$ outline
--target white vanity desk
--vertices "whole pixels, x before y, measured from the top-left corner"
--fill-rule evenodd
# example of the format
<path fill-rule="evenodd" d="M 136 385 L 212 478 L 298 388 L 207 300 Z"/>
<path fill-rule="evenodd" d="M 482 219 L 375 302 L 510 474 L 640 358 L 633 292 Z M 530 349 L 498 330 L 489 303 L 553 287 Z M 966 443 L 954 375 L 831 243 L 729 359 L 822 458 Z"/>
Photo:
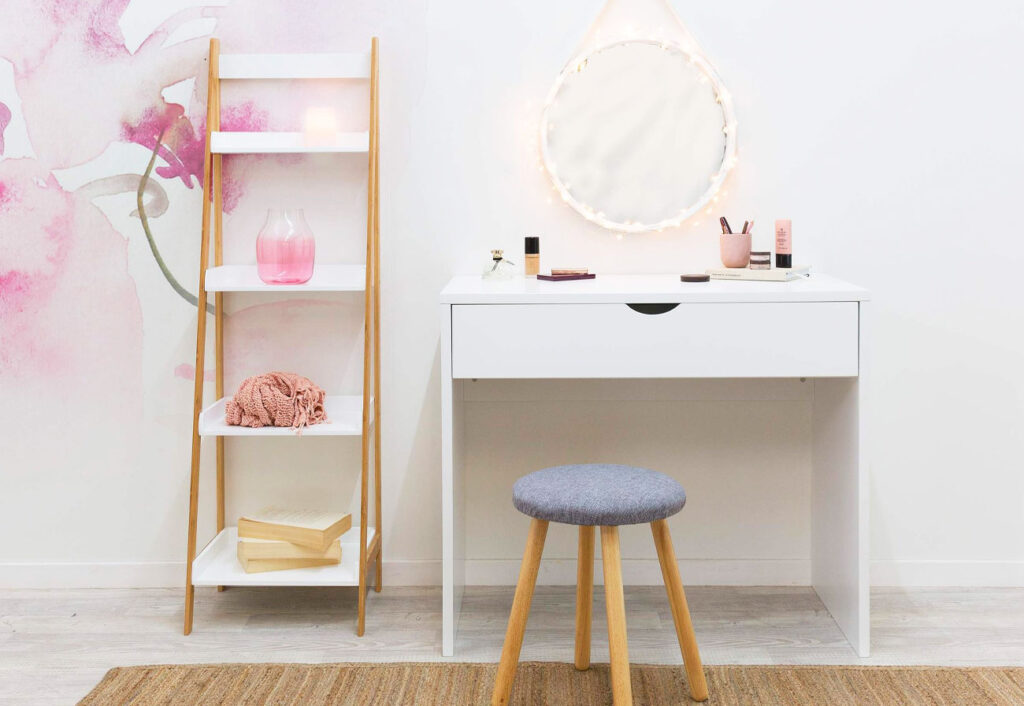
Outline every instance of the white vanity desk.
<path fill-rule="evenodd" d="M 493 281 L 476 276 L 455 276 L 441 293 L 443 592 L 443 655 L 452 657 L 464 580 L 463 477 L 470 469 L 462 468 L 462 380 L 477 378 L 813 378 L 812 585 L 860 657 L 869 653 L 868 462 L 865 440 L 865 372 L 867 290 L 818 273 L 810 278 L 789 283 L 720 281 L 681 284 L 678 275 L 600 275 L 594 280 L 551 282 L 523 278 Z M 627 304 L 660 304 L 641 313 Z"/>

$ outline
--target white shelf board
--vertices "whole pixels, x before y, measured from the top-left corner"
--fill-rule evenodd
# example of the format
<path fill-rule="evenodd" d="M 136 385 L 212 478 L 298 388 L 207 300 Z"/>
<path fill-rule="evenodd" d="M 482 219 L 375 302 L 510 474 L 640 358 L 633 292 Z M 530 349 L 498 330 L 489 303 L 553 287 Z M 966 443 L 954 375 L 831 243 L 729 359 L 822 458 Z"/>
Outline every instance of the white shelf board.
<path fill-rule="evenodd" d="M 350 265 L 316 264 L 310 281 L 300 284 L 268 284 L 259 279 L 256 265 L 226 265 L 208 269 L 206 273 L 205 287 L 207 292 L 303 292 L 320 291 L 324 292 L 349 291 L 356 292 L 365 291 L 366 270 L 364 265 Z"/>
<path fill-rule="evenodd" d="M 332 79 L 351 78 L 362 79 L 369 78 L 371 70 L 371 56 L 369 52 L 351 53 L 277 54 L 222 54 L 219 58 L 219 78 L 224 79 Z"/>
<path fill-rule="evenodd" d="M 325 401 L 325 409 L 329 422 L 301 428 L 301 436 L 341 436 L 362 435 L 362 395 L 328 395 Z M 299 435 L 295 429 L 278 427 L 263 427 L 253 428 L 225 424 L 225 406 L 228 398 L 224 397 L 217 401 L 202 411 L 199 421 L 199 436 L 294 436 Z M 373 398 L 371 397 L 370 419 L 372 426 L 373 414 Z"/>
<path fill-rule="evenodd" d="M 359 526 L 356 522 L 341 538 L 342 548 L 341 563 L 333 565 L 246 574 L 237 556 L 237 527 L 228 527 L 221 531 L 193 561 L 192 582 L 194 586 L 351 586 L 359 584 Z M 367 548 L 372 542 L 375 532 L 374 527 L 368 527 Z"/>
<path fill-rule="evenodd" d="M 323 139 L 314 138 L 302 132 L 243 132 L 239 131 L 227 132 L 220 131 L 211 133 L 210 152 L 217 154 L 299 153 L 366 153 L 369 149 L 369 132 L 338 133 L 331 138 Z"/>

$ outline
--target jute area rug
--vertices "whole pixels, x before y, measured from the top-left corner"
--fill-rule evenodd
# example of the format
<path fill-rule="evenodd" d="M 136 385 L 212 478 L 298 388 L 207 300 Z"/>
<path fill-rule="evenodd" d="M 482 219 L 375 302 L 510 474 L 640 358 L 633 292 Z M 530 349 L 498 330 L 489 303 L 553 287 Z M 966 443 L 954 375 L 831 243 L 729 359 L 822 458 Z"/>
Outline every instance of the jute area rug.
<path fill-rule="evenodd" d="M 496 669 L 496 664 L 450 663 L 361 663 L 353 664 L 246 664 L 145 666 L 113 668 L 80 704 L 239 704 L 254 705 L 359 704 L 422 704 L 429 705 L 488 704 Z M 710 694 L 708 705 L 758 704 L 927 706 L 944 705 L 1024 705 L 1024 668 L 841 667 L 829 666 L 709 666 L 705 668 Z M 608 665 L 593 665 L 589 671 L 577 672 L 570 663 L 533 662 L 520 664 L 515 678 L 512 703 L 569 706 L 611 703 Z M 692 704 L 682 668 L 676 666 L 633 665 L 631 673 L 634 704 Z"/>

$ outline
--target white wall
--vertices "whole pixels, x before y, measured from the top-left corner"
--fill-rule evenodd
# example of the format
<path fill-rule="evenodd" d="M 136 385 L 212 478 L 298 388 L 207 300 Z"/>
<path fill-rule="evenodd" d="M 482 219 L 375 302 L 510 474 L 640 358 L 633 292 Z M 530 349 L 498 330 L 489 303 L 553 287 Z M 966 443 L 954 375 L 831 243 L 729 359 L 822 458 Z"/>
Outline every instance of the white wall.
<path fill-rule="evenodd" d="M 1016 74 L 1024 63 L 1024 12 L 1017 0 L 963 3 L 677 2 L 675 9 L 706 50 L 735 98 L 741 159 L 720 206 L 734 220 L 792 217 L 797 259 L 870 288 L 874 295 L 872 552 L 874 583 L 1024 584 L 1024 482 L 1019 453 L 1024 384 L 1016 373 L 1024 348 L 1024 314 L 1014 281 L 1024 259 L 1014 212 L 1022 185 L 1024 99 Z M 716 261 L 716 230 L 709 221 L 665 233 L 621 237 L 588 224 L 556 199 L 538 165 L 535 133 L 541 105 L 555 76 L 601 8 L 600 0 L 498 3 L 394 0 L 356 3 L 352 17 L 304 18 L 332 29 L 312 36 L 308 50 L 351 49 L 376 32 L 382 43 L 385 558 L 389 582 L 438 582 L 440 551 L 439 415 L 437 293 L 452 274 L 478 271 L 493 246 L 517 254 L 524 234 L 542 235 L 543 264 L 584 263 L 599 272 L 697 271 Z M 468 486 L 470 579 L 511 582 L 527 525 L 511 508 L 510 485 L 515 476 L 537 467 L 585 457 L 645 464 L 671 471 L 684 482 L 692 499 L 674 526 L 678 554 L 688 563 L 688 582 L 806 582 L 809 550 L 809 393 L 800 381 L 653 384 L 587 383 L 471 386 L 468 460 L 475 467 Z M 170 399 L 149 401 L 153 449 L 121 462 L 103 493 L 73 455 L 27 474 L 7 462 L 0 536 L 22 538 L 0 543 L 0 585 L 178 585 L 183 575 L 189 392 L 187 385 Z M 274 473 L 306 445 L 284 442 L 257 450 L 232 444 L 229 517 L 273 494 L 319 503 L 325 487 L 351 498 L 352 478 L 338 481 L 331 460 L 353 458 L 343 441 L 312 447 L 312 488 Z M 269 19 L 251 12 L 225 40 L 224 51 L 270 50 L 274 33 Z M 195 317 L 144 318 L 179 355 L 187 354 Z M 546 577 L 560 581 L 575 548 L 569 532 L 552 532 Z M 626 556 L 653 559 L 647 535 L 627 533 Z M 192 231 L 175 249 L 186 273 L 198 238 Z M 51 485 L 59 486 L 66 513 L 39 510 L 52 501 Z M 228 219 L 228 235 L 242 240 L 246 213 Z M 343 382 L 359 362 L 343 350 Z M 198 223 L 198 197 L 190 191 L 192 211 L 183 223 Z M 204 503 L 203 533 L 212 529 L 212 503 Z M 157 274 L 137 266 L 134 277 L 156 283 Z M 30 464 L 31 455 L 23 449 L 7 458 Z M 650 565 L 640 562 L 633 575 L 643 580 Z M 18 446 L 10 425 L 3 441 Z"/>

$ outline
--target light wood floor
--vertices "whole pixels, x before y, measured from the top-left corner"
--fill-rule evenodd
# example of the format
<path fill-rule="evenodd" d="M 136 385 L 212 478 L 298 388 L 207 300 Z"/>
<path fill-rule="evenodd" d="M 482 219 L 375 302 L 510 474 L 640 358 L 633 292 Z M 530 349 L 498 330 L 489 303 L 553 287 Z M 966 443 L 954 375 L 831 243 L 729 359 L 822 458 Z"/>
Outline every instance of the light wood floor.
<path fill-rule="evenodd" d="M 189 638 L 182 635 L 182 591 L 168 589 L 0 590 L 0 704 L 69 704 L 81 697 L 113 666 L 162 663 L 233 662 L 440 661 L 440 588 L 386 588 L 382 594 L 369 594 L 365 637 L 354 636 L 355 589 L 231 589 L 218 595 L 213 589 L 197 589 L 195 630 Z M 858 660 L 812 589 L 801 587 L 693 587 L 686 590 L 704 663 L 827 663 L 977 665 L 1024 665 L 1024 589 L 875 589 L 872 593 L 872 658 Z M 669 607 L 661 587 L 626 587 L 626 599 L 630 660 L 637 663 L 680 663 Z M 522 653 L 523 660 L 573 661 L 574 587 L 537 587 Z M 468 588 L 457 643 L 457 661 L 498 661 L 513 589 L 509 587 Z M 602 589 L 595 586 L 592 660 L 608 661 Z"/>

